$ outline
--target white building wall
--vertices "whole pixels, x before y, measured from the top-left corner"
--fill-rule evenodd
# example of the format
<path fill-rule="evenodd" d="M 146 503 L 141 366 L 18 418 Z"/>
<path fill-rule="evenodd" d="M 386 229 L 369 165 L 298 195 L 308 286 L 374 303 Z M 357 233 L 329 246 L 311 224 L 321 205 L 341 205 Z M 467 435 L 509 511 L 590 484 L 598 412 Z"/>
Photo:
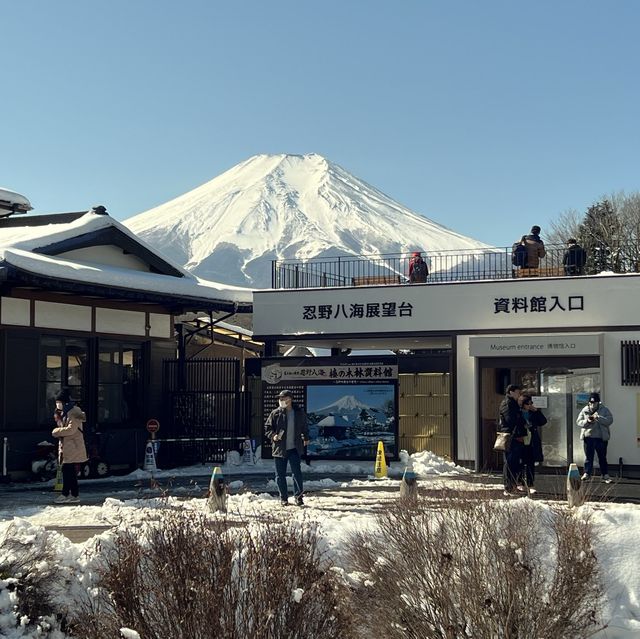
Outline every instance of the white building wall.
<path fill-rule="evenodd" d="M 464 461 L 477 461 L 477 433 L 479 420 L 478 411 L 478 370 L 476 358 L 469 356 L 469 336 L 461 335 L 456 337 L 456 378 L 457 418 L 458 458 Z"/>
<path fill-rule="evenodd" d="M 604 355 L 601 361 L 601 365 L 603 384 L 601 397 L 604 404 L 611 410 L 614 420 L 611 430 L 611 439 L 609 445 L 607 458 L 610 464 L 616 464 L 621 456 L 624 464 L 640 465 L 640 427 L 638 410 L 639 386 L 621 386 L 621 341 L 640 339 L 640 332 L 611 332 L 604 335 Z"/>
<path fill-rule="evenodd" d="M 463 461 L 477 461 L 476 436 L 479 425 L 478 405 L 479 374 L 476 357 L 469 355 L 470 337 L 464 334 L 472 330 L 476 336 L 503 341 L 505 350 L 474 354 L 479 357 L 563 357 L 599 355 L 603 399 L 615 415 L 609 458 L 615 464 L 620 456 L 625 464 L 640 465 L 639 387 L 623 387 L 621 383 L 621 341 L 639 339 L 640 333 L 626 330 L 640 324 L 640 274 L 566 278 L 538 278 L 447 283 L 424 286 L 374 286 L 368 287 L 262 291 L 254 291 L 254 333 L 258 338 L 276 336 L 295 338 L 298 344 L 324 347 L 341 346 L 347 337 L 352 347 L 359 338 L 365 345 L 373 334 L 378 348 L 395 348 L 406 338 L 416 341 L 416 336 L 462 333 L 456 339 L 456 386 L 458 458 Z M 380 312 L 368 312 L 369 306 Z"/>

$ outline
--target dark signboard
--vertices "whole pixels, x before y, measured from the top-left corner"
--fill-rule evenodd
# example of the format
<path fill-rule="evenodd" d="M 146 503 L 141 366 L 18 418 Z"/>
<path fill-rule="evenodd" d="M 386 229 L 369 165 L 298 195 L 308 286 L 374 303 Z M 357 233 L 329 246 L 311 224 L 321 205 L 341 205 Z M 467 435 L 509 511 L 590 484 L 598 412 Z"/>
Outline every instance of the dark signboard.
<path fill-rule="evenodd" d="M 262 364 L 263 410 L 265 419 L 278 404 L 278 394 L 285 388 L 293 392 L 295 403 L 303 407 L 307 413 L 310 438 L 307 453 L 309 459 L 362 460 L 375 460 L 378 441 L 383 441 L 387 455 L 397 459 L 398 425 L 397 390 L 398 372 L 397 358 L 393 357 L 368 358 L 355 357 L 337 359 L 319 358 L 264 360 Z M 271 443 L 263 437 L 263 457 L 270 457 Z"/>

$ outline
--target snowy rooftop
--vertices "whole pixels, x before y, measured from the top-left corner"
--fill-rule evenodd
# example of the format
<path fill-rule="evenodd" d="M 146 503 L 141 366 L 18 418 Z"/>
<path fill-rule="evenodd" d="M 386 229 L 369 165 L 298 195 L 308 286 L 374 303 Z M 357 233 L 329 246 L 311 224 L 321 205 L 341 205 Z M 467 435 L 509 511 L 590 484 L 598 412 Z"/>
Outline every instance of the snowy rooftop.
<path fill-rule="evenodd" d="M 148 245 L 123 225 L 107 215 L 89 212 L 82 214 L 66 214 L 20 219 L 0 220 L 0 260 L 6 265 L 33 274 L 60 280 L 142 291 L 149 291 L 170 296 L 213 301 L 233 302 L 243 305 L 250 305 L 252 301 L 252 291 L 246 288 L 231 286 L 198 278 L 170 260 Z M 45 255 L 37 251 L 52 245 L 105 230 L 114 228 L 170 266 L 179 276 L 174 276 L 140 271 L 76 259 L 69 259 L 54 255 Z"/>

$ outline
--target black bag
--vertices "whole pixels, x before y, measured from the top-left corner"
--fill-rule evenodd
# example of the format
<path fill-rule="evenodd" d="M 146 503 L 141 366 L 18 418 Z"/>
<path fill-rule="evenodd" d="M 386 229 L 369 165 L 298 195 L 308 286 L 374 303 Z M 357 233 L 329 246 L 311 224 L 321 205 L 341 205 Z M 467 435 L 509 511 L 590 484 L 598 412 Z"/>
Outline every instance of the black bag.
<path fill-rule="evenodd" d="M 515 243 L 512 248 L 512 264 L 517 267 L 523 268 L 527 268 L 528 256 L 528 252 L 526 246 L 521 243 Z"/>

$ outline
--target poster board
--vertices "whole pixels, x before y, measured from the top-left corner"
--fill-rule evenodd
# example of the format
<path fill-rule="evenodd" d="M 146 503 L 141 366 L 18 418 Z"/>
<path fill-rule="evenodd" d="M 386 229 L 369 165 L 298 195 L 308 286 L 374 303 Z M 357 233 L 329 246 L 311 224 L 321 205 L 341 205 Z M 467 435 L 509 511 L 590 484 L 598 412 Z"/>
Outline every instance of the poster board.
<path fill-rule="evenodd" d="M 398 366 L 396 357 L 367 358 L 363 357 L 337 358 L 318 358 L 263 360 L 261 372 L 263 396 L 263 422 L 278 405 L 278 395 L 284 388 L 292 391 L 295 403 L 306 411 L 310 438 L 306 451 L 309 460 L 375 460 L 378 442 L 383 441 L 386 454 L 394 460 L 398 455 Z M 271 443 L 263 436 L 262 457 L 271 457 Z"/>

